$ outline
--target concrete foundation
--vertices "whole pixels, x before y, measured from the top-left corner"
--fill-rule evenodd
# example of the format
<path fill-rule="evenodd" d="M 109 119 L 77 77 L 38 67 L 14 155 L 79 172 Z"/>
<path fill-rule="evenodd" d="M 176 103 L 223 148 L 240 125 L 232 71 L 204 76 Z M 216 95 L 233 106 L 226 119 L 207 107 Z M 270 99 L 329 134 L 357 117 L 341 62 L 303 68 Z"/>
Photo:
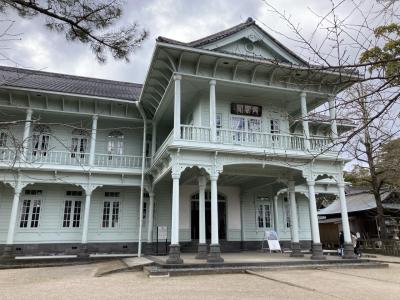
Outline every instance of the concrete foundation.
<path fill-rule="evenodd" d="M 166 262 L 168 264 L 183 264 L 183 261 L 180 256 L 180 245 L 172 245 L 172 243 L 169 247 L 169 256 Z"/>
<path fill-rule="evenodd" d="M 196 257 L 196 259 L 207 259 L 208 257 L 208 245 L 206 244 L 198 244 L 198 249 Z"/>
<path fill-rule="evenodd" d="M 223 263 L 224 261 L 224 260 L 221 256 L 220 244 L 211 244 L 210 247 L 210 251 L 207 260 L 208 263 Z"/>
<path fill-rule="evenodd" d="M 320 243 L 313 243 L 312 246 L 312 254 L 311 259 L 314 260 L 323 260 L 327 258 L 323 256 L 322 244 Z"/>
<path fill-rule="evenodd" d="M 354 248 L 352 244 L 344 244 L 343 256 L 341 257 L 344 259 L 355 259 L 357 257 L 354 252 Z"/>
<path fill-rule="evenodd" d="M 291 249 L 292 251 L 290 255 L 292 257 L 304 257 L 304 255 L 301 251 L 301 248 L 300 243 L 291 243 Z"/>

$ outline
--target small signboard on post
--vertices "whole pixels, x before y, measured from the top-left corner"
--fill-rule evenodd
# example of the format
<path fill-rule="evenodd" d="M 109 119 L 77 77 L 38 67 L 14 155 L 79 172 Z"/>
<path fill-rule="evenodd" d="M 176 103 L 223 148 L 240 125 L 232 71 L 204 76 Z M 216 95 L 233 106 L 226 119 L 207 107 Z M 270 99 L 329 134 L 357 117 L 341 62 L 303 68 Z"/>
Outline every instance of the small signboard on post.
<path fill-rule="evenodd" d="M 168 242 L 167 243 L 168 235 L 168 230 L 167 226 L 157 226 L 157 254 L 162 254 L 166 255 L 168 252 L 167 246 Z M 159 253 L 159 242 L 165 242 L 165 252 Z"/>
<path fill-rule="evenodd" d="M 278 236 L 275 230 L 266 230 L 264 233 L 264 241 L 267 241 L 269 252 L 270 250 L 270 254 L 273 251 L 277 251 L 282 252 L 280 245 Z M 265 248 L 263 247 L 263 249 L 267 249 Z"/>

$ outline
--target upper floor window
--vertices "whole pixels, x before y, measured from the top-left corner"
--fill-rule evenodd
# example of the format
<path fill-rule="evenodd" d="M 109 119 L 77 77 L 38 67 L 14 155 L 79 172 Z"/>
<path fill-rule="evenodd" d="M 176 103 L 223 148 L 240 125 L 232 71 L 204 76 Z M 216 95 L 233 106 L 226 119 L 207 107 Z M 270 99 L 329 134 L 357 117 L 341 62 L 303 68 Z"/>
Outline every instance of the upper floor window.
<path fill-rule="evenodd" d="M 114 130 L 116 131 L 111 131 L 108 136 L 108 140 L 107 149 L 109 156 L 109 160 L 111 160 L 114 154 L 115 155 L 123 155 L 124 151 L 124 134 L 120 131 Z"/>
<path fill-rule="evenodd" d="M 33 130 L 32 141 L 32 152 L 33 156 L 47 156 L 47 154 L 49 147 L 50 134 L 51 132 L 50 128 L 46 125 L 36 125 Z"/>
<path fill-rule="evenodd" d="M 71 153 L 71 157 L 77 157 L 84 158 L 87 149 L 89 134 L 90 133 L 86 130 L 80 129 L 74 129 L 72 132 Z"/>
<path fill-rule="evenodd" d="M 40 218 L 42 200 L 37 197 L 43 194 L 41 190 L 25 190 L 25 198 L 22 202 L 20 218 L 20 228 L 37 228 L 39 225 L 39 216 Z"/>
<path fill-rule="evenodd" d="M 271 213 L 272 209 L 270 201 L 266 201 L 263 199 L 259 199 L 259 201 L 257 201 L 256 208 L 256 219 L 257 227 L 260 229 L 267 229 L 272 227 L 272 217 Z"/>
<path fill-rule="evenodd" d="M 8 136 L 6 132 L 2 131 L 0 131 L 0 148 L 5 147 L 7 146 L 7 142 Z"/>
<path fill-rule="evenodd" d="M 280 132 L 280 120 L 276 119 L 272 119 L 271 121 L 270 119 L 270 130 L 271 134 L 279 134 Z"/>

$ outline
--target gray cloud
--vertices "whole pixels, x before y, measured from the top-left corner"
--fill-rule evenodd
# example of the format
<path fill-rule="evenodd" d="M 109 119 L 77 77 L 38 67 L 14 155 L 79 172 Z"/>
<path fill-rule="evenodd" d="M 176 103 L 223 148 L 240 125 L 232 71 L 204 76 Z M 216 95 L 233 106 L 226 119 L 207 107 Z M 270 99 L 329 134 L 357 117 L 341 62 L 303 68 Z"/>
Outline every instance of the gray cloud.
<path fill-rule="evenodd" d="M 110 57 L 106 64 L 100 65 L 96 60 L 88 46 L 66 41 L 63 35 L 48 31 L 44 26 L 41 18 L 27 19 L 22 19 L 14 15 L 3 16 L 16 21 L 12 31 L 18 33 L 23 33 L 22 40 L 0 44 L 0 48 L 8 47 L 0 51 L 12 60 L 4 60 L 0 63 L 14 66 L 16 61 L 20 66 L 55 72 L 143 83 L 155 44 L 155 39 L 160 35 L 179 40 L 188 41 L 200 38 L 235 25 L 246 20 L 250 16 L 256 19 L 269 32 L 299 54 L 305 54 L 299 45 L 283 36 L 278 35 L 274 30 L 288 35 L 289 30 L 283 21 L 268 9 L 262 0 L 205 0 L 201 1 L 183 0 L 139 0 L 137 1 L 126 1 L 124 15 L 120 23 L 138 22 L 150 32 L 150 36 L 131 58 L 129 63 L 114 60 Z M 322 13 L 328 11 L 331 5 L 329 0 L 267 0 L 279 9 L 293 16 L 294 20 L 302 26 L 305 33 L 310 33 L 316 26 L 318 19 L 309 9 Z M 5 25 L 4 21 L 0 26 Z"/>

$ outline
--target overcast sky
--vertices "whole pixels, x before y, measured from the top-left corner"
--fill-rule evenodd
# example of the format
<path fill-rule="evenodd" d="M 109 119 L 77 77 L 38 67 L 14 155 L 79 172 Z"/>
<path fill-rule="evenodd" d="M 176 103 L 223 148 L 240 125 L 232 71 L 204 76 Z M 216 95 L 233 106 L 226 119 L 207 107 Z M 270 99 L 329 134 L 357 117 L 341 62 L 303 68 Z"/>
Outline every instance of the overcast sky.
<path fill-rule="evenodd" d="M 272 13 L 268 9 L 262 0 L 204 0 L 200 1 L 178 0 L 141 0 L 137 1 L 126 1 L 122 22 L 129 22 L 136 21 L 149 31 L 150 35 L 141 48 L 133 54 L 129 63 L 108 59 L 107 63 L 102 65 L 97 62 L 88 45 L 82 45 L 76 42 L 67 42 L 62 34 L 48 31 L 44 26 L 42 18 L 22 19 L 18 17 L 8 16 L 16 22 L 12 29 L 13 33 L 22 33 L 21 41 L 7 42 L 1 45 L 9 49 L 1 51 L 11 60 L 3 60 L 2 64 L 15 66 L 15 62 L 21 67 L 78 75 L 142 83 L 146 73 L 155 44 L 155 40 L 159 35 L 183 41 L 191 41 L 227 28 L 243 22 L 249 17 L 253 17 L 262 26 L 266 25 L 283 32 L 288 32 L 287 27 Z M 309 8 L 321 12 L 326 11 L 330 6 L 328 0 L 269 0 L 273 5 L 294 15 L 296 20 L 306 28 L 311 28 L 316 20 Z M 281 40 L 283 38 L 271 33 Z"/>

